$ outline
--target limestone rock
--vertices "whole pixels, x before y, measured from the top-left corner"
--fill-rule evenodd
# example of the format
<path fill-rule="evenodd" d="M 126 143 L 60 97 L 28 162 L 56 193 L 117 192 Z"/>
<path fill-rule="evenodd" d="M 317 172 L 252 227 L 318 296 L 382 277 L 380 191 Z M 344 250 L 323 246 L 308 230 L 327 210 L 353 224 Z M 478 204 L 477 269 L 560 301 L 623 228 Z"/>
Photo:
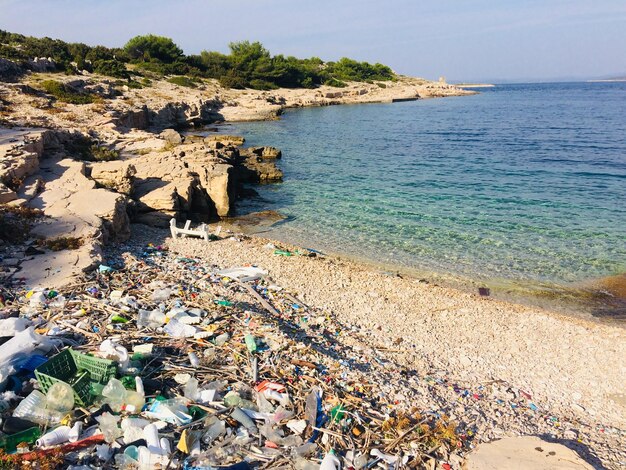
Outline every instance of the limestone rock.
<path fill-rule="evenodd" d="M 174 212 L 178 211 L 179 204 L 178 199 L 178 195 L 176 189 L 176 185 L 158 178 L 150 178 L 140 180 L 136 183 L 135 198 L 139 203 L 138 207 L 140 212 L 159 211 L 167 211 Z"/>
<path fill-rule="evenodd" d="M 140 107 L 134 107 L 115 114 L 113 120 L 120 127 L 132 129 L 146 129 L 149 125 L 149 114 L 148 107 L 144 105 Z"/>
<path fill-rule="evenodd" d="M 176 130 L 172 129 L 166 129 L 158 135 L 167 142 L 173 145 L 178 145 L 182 143 L 184 139 Z"/>
<path fill-rule="evenodd" d="M 177 212 L 159 211 L 153 211 L 136 215 L 133 220 L 134 223 L 139 223 L 155 227 L 168 228 L 171 219 L 176 217 Z"/>
<path fill-rule="evenodd" d="M 231 135 L 210 135 L 204 138 L 204 144 L 211 147 L 213 142 L 219 142 L 226 146 L 230 145 L 239 146 L 243 145 L 245 141 L 244 137 Z"/>
<path fill-rule="evenodd" d="M 283 172 L 277 167 L 273 161 L 268 161 L 256 156 L 252 156 L 244 159 L 238 169 L 238 173 L 241 181 L 248 183 L 261 183 L 280 182 L 283 178 Z"/>
<path fill-rule="evenodd" d="M 504 439 L 479 445 L 476 451 L 469 454 L 463 467 L 464 470 L 517 470 L 522 469 L 545 470 L 593 470 L 593 467 L 580 458 L 574 451 L 560 444 L 550 443 L 535 436 L 525 436 Z"/>
<path fill-rule="evenodd" d="M 134 165 L 124 161 L 112 161 L 110 162 L 100 162 L 91 164 L 89 170 L 89 176 L 100 185 L 126 195 L 131 195 L 134 188 L 135 176 L 137 171 Z"/>
<path fill-rule="evenodd" d="M 9 188 L 7 187 L 2 183 L 0 183 L 0 204 L 8 203 L 17 199 L 17 194 Z"/>
<path fill-rule="evenodd" d="M 25 278 L 28 286 L 50 287 L 59 288 L 71 282 L 75 277 L 96 267 L 103 262 L 102 250 L 99 243 L 95 240 L 87 240 L 81 247 L 75 250 L 67 250 L 47 252 L 22 262 L 19 276 Z"/>
<path fill-rule="evenodd" d="M 258 147 L 251 147 L 240 150 L 241 155 L 250 156 L 256 156 L 260 157 L 264 159 L 280 159 L 282 156 L 282 152 L 278 149 L 274 147 L 268 146 L 262 146 Z"/>
<path fill-rule="evenodd" d="M 47 72 L 56 70 L 56 64 L 53 59 L 49 58 L 41 57 L 43 58 L 36 58 L 28 61 L 28 66 L 32 71 L 37 72 Z"/>

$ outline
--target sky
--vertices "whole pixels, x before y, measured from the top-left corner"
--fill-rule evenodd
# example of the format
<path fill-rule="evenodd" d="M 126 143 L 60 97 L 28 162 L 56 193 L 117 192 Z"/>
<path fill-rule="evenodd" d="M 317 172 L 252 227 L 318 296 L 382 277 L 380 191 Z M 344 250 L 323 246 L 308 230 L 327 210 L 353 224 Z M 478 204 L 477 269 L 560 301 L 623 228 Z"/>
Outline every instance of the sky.
<path fill-rule="evenodd" d="M 470 81 L 541 81 L 626 76 L 626 0 L 332 0 L 0 0 L 0 29 L 28 35 L 45 36 L 92 45 L 121 46 L 133 36 L 149 33 L 171 37 L 187 54 L 208 50 L 227 52 L 229 42 L 243 40 L 260 41 L 273 54 L 293 55 L 300 58 L 317 56 L 325 60 L 335 60 L 344 56 L 389 65 L 398 73 L 434 79 L 444 75 L 449 82 Z"/>

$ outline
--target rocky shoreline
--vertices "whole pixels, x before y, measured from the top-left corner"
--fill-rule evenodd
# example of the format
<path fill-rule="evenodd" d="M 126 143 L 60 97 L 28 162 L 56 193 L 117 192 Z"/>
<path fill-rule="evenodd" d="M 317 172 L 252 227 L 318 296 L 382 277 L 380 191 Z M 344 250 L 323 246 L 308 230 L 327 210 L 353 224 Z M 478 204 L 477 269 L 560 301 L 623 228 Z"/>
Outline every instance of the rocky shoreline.
<path fill-rule="evenodd" d="M 167 240 L 163 228 L 171 218 L 205 220 L 231 216 L 236 198 L 246 196 L 242 185 L 280 181 L 283 175 L 275 164 L 281 152 L 273 147 L 243 147 L 244 140 L 238 136 L 181 134 L 177 130 L 214 122 L 271 119 L 291 107 L 395 101 L 433 97 L 472 94 L 448 85 L 403 77 L 388 85 L 353 83 L 342 89 L 323 87 L 313 90 L 226 90 L 209 81 L 194 90 L 159 81 L 144 89 L 124 88 L 98 77 L 65 77 L 66 83 L 79 93 L 91 93 L 99 98 L 92 104 L 62 104 L 36 89 L 39 82 L 59 75 L 33 74 L 20 83 L 0 83 L 0 196 L 2 229 L 14 231 L 15 241 L 0 246 L 3 288 L 15 291 L 34 286 L 60 289 L 97 267 L 128 244 L 167 243 L 173 253 L 221 268 L 253 264 L 268 269 L 281 284 L 308 303 L 335 316 L 351 333 L 340 338 L 377 362 L 371 380 L 388 400 L 410 403 L 423 409 L 446 413 L 477 436 L 476 443 L 530 434 L 545 437 L 575 450 L 596 468 L 620 468 L 626 460 L 623 443 L 626 414 L 622 386 L 624 382 L 624 329 L 577 321 L 540 310 L 500 302 L 412 280 L 387 276 L 362 266 L 334 258 L 277 255 L 269 240 L 231 236 L 209 243 L 187 239 Z M 570 460 L 571 468 L 591 468 L 586 464 Z M 293 255 L 298 247 L 282 246 Z M 461 468 L 460 459 L 451 468 Z"/>
<path fill-rule="evenodd" d="M 275 164 L 281 152 L 273 147 L 246 148 L 242 137 L 217 135 L 205 137 L 188 132 L 184 137 L 175 130 L 225 121 L 274 119 L 286 109 L 295 107 L 378 102 L 469 94 L 450 85 L 406 77 L 384 84 L 351 83 L 346 88 L 284 89 L 269 91 L 223 89 L 215 80 L 207 80 L 195 88 L 182 87 L 164 80 L 154 81 L 149 87 L 133 88 L 97 75 L 66 76 L 59 80 L 59 74 L 33 73 L 14 83 L 0 81 L 0 202 L 13 210 L 24 208 L 40 210 L 42 217 L 37 218 L 29 240 L 76 240 L 79 248 L 70 252 L 48 252 L 31 259 L 18 255 L 29 248 L 24 246 L 4 262 L 4 278 L 19 276 L 34 284 L 43 280 L 61 285 L 72 277 L 99 264 L 103 243 L 127 240 L 130 221 L 166 227 L 172 217 L 206 221 L 233 215 L 235 201 L 245 194 L 244 184 L 269 183 L 282 180 L 282 174 Z M 66 93 L 74 97 L 88 97 L 91 103 L 73 104 L 42 91 L 51 80 L 60 83 Z"/>

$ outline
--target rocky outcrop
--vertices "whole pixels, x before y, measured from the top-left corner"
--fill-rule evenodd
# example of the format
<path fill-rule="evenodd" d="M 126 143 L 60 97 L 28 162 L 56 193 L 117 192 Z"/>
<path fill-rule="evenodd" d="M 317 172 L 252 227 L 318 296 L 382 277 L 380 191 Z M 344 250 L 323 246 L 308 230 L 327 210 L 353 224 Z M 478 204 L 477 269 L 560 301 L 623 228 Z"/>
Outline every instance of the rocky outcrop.
<path fill-rule="evenodd" d="M 18 64 L 10 60 L 4 58 L 0 58 L 0 82 L 12 82 L 16 81 L 19 77 L 23 75 L 25 72 Z"/>
<path fill-rule="evenodd" d="M 105 162 L 91 163 L 88 167 L 88 176 L 104 188 L 111 189 L 121 194 L 131 196 L 134 189 L 136 170 L 133 164 L 123 161 L 112 161 L 110 162 Z"/>
<path fill-rule="evenodd" d="M 85 162 L 66 157 L 77 134 L 63 131 L 15 131 L 0 133 L 0 161 L 2 165 L 1 178 L 10 180 L 15 185 L 10 204 L 41 210 L 44 216 L 35 219 L 28 235 L 32 238 L 42 240 L 44 244 L 78 247 L 57 252 L 42 247 L 35 256 L 20 258 L 16 271 L 30 285 L 50 285 L 58 287 L 101 262 L 101 244 L 126 240 L 130 235 L 129 218 L 127 212 L 127 196 L 120 192 L 132 190 L 133 167 L 125 162 L 108 162 L 94 172 L 102 178 L 108 178 L 115 183 L 119 192 L 97 187 L 96 181 L 90 178 Z"/>
<path fill-rule="evenodd" d="M 209 148 L 215 148 L 213 143 L 217 142 L 223 146 L 239 146 L 244 145 L 245 141 L 244 137 L 240 136 L 229 135 L 223 134 L 216 134 L 207 136 L 203 140 L 204 144 Z"/>
<path fill-rule="evenodd" d="M 51 58 L 42 57 L 40 58 L 35 58 L 28 61 L 28 68 L 34 72 L 52 72 L 56 70 L 56 62 Z"/>
<path fill-rule="evenodd" d="M 172 145 L 178 145 L 182 143 L 184 139 L 176 130 L 172 129 L 164 129 L 158 136 L 168 143 Z"/>
<path fill-rule="evenodd" d="M 280 159 L 282 156 L 282 152 L 278 149 L 274 147 L 268 146 L 261 146 L 259 147 L 251 147 L 240 149 L 240 154 L 246 157 L 259 157 L 263 159 Z"/>
<path fill-rule="evenodd" d="M 273 147 L 256 147 L 245 149 L 232 145 L 243 143 L 244 139 L 238 136 L 220 135 L 212 135 L 203 139 L 190 135 L 174 148 L 169 147 L 132 158 L 132 164 L 136 171 L 132 196 L 135 202 L 131 211 L 133 220 L 166 227 L 171 217 L 183 218 L 195 218 L 204 220 L 227 217 L 233 214 L 235 201 L 241 184 L 280 181 L 283 173 L 276 167 L 275 160 L 281 156 L 281 151 Z M 114 165 L 104 164 L 93 164 L 92 177 L 99 181 L 102 173 L 94 173 L 96 166 L 106 168 Z M 124 148 L 135 148 L 130 144 L 125 144 Z M 165 134 L 175 135 L 169 131 Z"/>

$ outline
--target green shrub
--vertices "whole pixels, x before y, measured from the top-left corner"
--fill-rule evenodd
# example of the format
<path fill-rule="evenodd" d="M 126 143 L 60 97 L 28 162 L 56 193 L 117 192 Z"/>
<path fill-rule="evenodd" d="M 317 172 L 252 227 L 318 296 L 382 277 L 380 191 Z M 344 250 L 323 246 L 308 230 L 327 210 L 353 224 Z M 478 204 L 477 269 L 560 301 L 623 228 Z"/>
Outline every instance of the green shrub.
<path fill-rule="evenodd" d="M 51 95 L 58 100 L 66 103 L 77 104 L 88 104 L 94 102 L 94 94 L 78 93 L 69 88 L 68 86 L 58 81 L 52 80 L 46 80 L 41 83 L 42 90 Z"/>
<path fill-rule="evenodd" d="M 177 85 L 190 88 L 195 88 L 197 87 L 196 83 L 188 77 L 184 76 L 175 76 L 167 79 L 168 82 Z"/>
<path fill-rule="evenodd" d="M 110 149 L 106 147 L 93 144 L 90 148 L 90 154 L 87 160 L 100 162 L 105 161 L 110 161 L 119 160 L 120 156 L 120 152 L 118 150 Z"/>
<path fill-rule="evenodd" d="M 252 80 L 251 80 L 249 84 L 250 88 L 251 88 L 259 90 L 273 90 L 278 88 L 279 87 L 275 84 L 265 80 L 254 79 Z"/>
<path fill-rule="evenodd" d="M 65 149 L 70 156 L 76 160 L 92 161 L 97 162 L 119 160 L 120 156 L 120 152 L 95 143 L 91 138 L 85 135 L 74 136 L 72 140 L 65 144 Z"/>
<path fill-rule="evenodd" d="M 93 71 L 99 74 L 105 75 L 118 78 L 123 78 L 128 79 L 130 75 L 126 68 L 125 64 L 117 60 L 98 60 L 93 63 Z"/>
<path fill-rule="evenodd" d="M 347 87 L 347 85 L 345 82 L 338 80 L 334 78 L 328 78 L 324 83 L 324 85 L 342 88 Z"/>

